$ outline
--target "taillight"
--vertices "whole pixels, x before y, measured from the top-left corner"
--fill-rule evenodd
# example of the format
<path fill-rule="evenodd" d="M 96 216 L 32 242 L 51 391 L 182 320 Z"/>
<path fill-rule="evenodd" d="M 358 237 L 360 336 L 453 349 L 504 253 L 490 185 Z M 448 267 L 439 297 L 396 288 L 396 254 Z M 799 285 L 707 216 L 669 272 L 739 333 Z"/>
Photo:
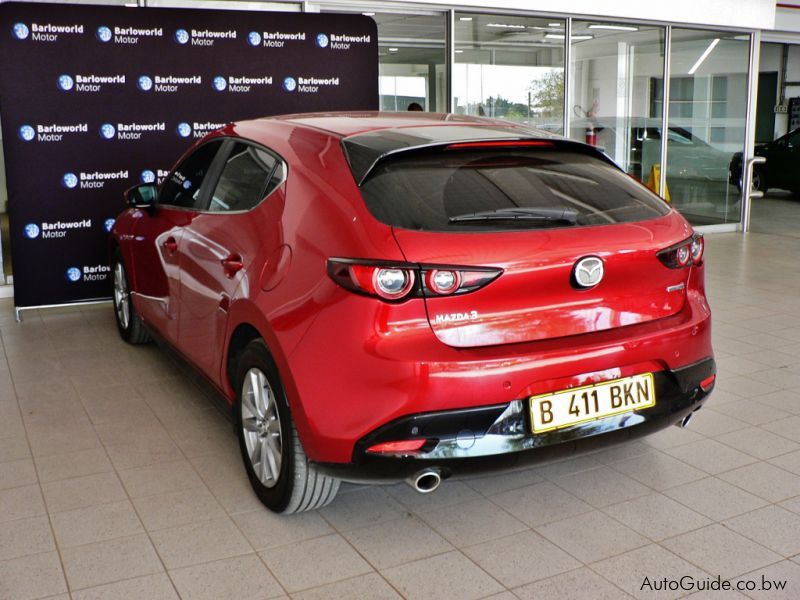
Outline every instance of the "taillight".
<path fill-rule="evenodd" d="M 670 268 L 680 268 L 689 266 L 693 264 L 698 265 L 702 263 L 704 248 L 704 243 L 703 236 L 696 232 L 692 237 L 658 252 L 657 255 L 661 262 Z"/>
<path fill-rule="evenodd" d="M 411 297 L 440 296 L 472 292 L 486 285 L 500 275 L 501 269 L 478 267 L 446 266 L 384 261 L 334 258 L 328 260 L 328 273 L 335 282 L 353 292 L 376 297 L 389 302 L 399 302 Z"/>

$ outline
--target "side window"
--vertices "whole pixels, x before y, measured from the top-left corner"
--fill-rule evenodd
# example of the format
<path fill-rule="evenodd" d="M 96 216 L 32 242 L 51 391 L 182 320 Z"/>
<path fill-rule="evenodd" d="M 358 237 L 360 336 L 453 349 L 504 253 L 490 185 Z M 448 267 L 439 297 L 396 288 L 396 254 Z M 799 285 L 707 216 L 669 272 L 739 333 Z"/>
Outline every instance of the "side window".
<path fill-rule="evenodd" d="M 187 208 L 201 208 L 198 203 L 202 183 L 211 166 L 215 156 L 222 144 L 221 140 L 207 143 L 199 148 L 179 165 L 171 176 L 164 183 L 160 191 L 158 200 L 159 204 Z"/>
<path fill-rule="evenodd" d="M 249 210 L 257 205 L 280 184 L 284 176 L 284 167 L 282 161 L 265 150 L 241 142 L 235 144 L 225 164 L 210 201 L 209 210 L 215 212 Z"/>

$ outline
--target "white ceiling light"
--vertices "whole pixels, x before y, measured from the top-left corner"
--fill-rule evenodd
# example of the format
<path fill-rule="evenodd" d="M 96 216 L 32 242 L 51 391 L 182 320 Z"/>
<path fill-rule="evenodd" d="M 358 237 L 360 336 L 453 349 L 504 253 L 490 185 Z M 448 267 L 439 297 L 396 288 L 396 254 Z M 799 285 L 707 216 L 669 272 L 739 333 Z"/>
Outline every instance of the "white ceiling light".
<path fill-rule="evenodd" d="M 638 27 L 630 26 L 615 25 L 597 24 L 590 24 L 589 29 L 615 30 L 618 31 L 639 31 Z"/>
<path fill-rule="evenodd" d="M 720 38 L 715 38 L 709 45 L 688 72 L 688 75 L 693 75 L 720 41 Z"/>
<path fill-rule="evenodd" d="M 473 17 L 459 17 L 459 21 L 472 21 L 473 19 Z"/>
<path fill-rule="evenodd" d="M 490 23 L 485 26 L 488 27 L 496 28 L 517 29 L 524 29 L 527 28 L 523 25 L 516 24 L 498 23 Z"/>
<path fill-rule="evenodd" d="M 376 13 L 374 12 L 363 12 L 362 15 L 367 16 L 375 16 Z"/>
<path fill-rule="evenodd" d="M 592 39 L 595 36 L 589 35 L 572 35 L 570 40 L 576 41 Z M 545 38 L 549 39 L 553 39 L 564 40 L 566 35 L 562 34 L 549 33 L 544 36 Z"/>
<path fill-rule="evenodd" d="M 389 52 L 394 53 L 398 52 L 399 49 L 396 47 L 389 47 L 388 50 Z"/>
<path fill-rule="evenodd" d="M 551 27 L 562 27 L 563 25 L 562 23 L 558 22 L 554 22 L 552 23 L 548 23 L 548 26 Z"/>
<path fill-rule="evenodd" d="M 455 50 L 454 52 L 457 54 L 463 53 L 465 51 L 461 50 Z"/>

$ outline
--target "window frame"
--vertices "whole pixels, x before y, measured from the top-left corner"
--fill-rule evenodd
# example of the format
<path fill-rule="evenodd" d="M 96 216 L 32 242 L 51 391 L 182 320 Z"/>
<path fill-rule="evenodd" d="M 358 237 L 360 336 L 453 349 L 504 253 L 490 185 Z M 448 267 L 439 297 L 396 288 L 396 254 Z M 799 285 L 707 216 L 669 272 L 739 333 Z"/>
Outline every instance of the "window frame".
<path fill-rule="evenodd" d="M 220 163 L 220 158 L 224 152 L 227 156 L 227 138 L 215 137 L 204 141 L 196 147 L 173 167 L 161 183 L 158 188 L 155 205 L 161 208 L 166 208 L 173 210 L 195 212 L 201 212 L 207 201 L 206 197 L 208 193 L 209 180 L 212 179 L 216 182 L 217 178 L 217 173 Z M 187 207 L 163 202 L 162 197 L 165 186 L 184 163 L 191 159 L 198 152 L 209 144 L 220 142 L 220 146 L 210 164 L 207 173 L 200 186 L 197 206 Z"/>

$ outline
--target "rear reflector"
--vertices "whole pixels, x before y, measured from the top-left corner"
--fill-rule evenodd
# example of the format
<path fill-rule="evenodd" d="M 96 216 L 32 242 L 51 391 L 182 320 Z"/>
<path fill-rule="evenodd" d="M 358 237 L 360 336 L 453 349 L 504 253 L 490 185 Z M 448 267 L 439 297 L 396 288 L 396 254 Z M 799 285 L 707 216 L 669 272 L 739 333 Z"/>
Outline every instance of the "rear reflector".
<path fill-rule="evenodd" d="M 386 442 L 374 445 L 367 449 L 367 453 L 380 454 L 399 454 L 415 452 L 421 449 L 425 444 L 427 440 L 425 439 L 418 439 L 416 440 L 410 440 Z"/>
<path fill-rule="evenodd" d="M 714 386 L 716 375 L 711 375 L 700 382 L 700 386 L 703 391 L 708 391 Z"/>
<path fill-rule="evenodd" d="M 520 147 L 552 147 L 553 143 L 549 141 L 535 140 L 495 140 L 491 141 L 464 142 L 451 144 L 445 148 L 449 150 L 454 149 L 470 149 L 508 147 L 506 148 Z"/>

